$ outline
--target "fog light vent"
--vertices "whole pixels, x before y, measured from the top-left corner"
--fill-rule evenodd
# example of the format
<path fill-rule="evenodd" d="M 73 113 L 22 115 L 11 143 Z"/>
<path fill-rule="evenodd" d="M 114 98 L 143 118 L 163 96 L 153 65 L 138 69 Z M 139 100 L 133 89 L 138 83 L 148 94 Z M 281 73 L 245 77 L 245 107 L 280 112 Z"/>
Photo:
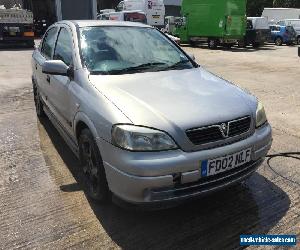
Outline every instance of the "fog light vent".
<path fill-rule="evenodd" d="M 182 178 L 182 174 L 180 173 L 176 173 L 174 174 L 173 175 L 173 181 L 175 185 L 180 185 L 181 183 Z"/>

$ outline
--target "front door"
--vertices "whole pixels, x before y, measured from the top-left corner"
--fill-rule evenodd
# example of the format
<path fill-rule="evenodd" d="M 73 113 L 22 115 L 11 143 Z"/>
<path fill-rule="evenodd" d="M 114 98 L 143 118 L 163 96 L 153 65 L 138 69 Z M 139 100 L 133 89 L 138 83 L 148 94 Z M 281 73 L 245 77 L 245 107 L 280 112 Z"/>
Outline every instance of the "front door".
<path fill-rule="evenodd" d="M 41 45 L 39 51 L 33 54 L 34 58 L 33 65 L 35 67 L 36 71 L 36 78 L 37 84 L 39 88 L 40 94 L 42 99 L 47 106 L 49 105 L 48 100 L 50 80 L 50 75 L 42 73 L 42 66 L 46 60 L 51 60 L 53 55 L 58 28 L 56 27 L 52 27 L 54 28 L 49 29 L 45 35 Z"/>
<path fill-rule="evenodd" d="M 52 111 L 58 120 L 65 130 L 71 134 L 72 128 L 72 120 L 70 112 L 70 99 L 69 86 L 72 82 L 72 78 L 68 77 L 69 76 L 52 75 L 50 82 L 49 101 Z M 62 27 L 59 31 L 57 40 L 53 56 L 53 60 L 60 60 L 64 62 L 68 67 L 73 67 L 73 42 L 72 38 L 71 33 L 66 27 Z"/>

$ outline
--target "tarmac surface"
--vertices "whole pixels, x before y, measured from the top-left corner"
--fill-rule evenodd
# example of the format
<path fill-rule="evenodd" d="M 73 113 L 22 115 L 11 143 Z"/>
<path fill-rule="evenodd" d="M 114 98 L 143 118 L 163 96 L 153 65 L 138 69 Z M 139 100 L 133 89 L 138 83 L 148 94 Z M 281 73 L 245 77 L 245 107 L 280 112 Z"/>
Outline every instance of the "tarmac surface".
<path fill-rule="evenodd" d="M 245 183 L 175 208 L 158 211 L 136 211 L 121 208 L 113 204 L 98 205 L 87 199 L 78 180 L 79 163 L 47 119 L 40 121 L 36 118 L 32 94 L 31 73 L 31 50 L 23 49 L 2 48 L 0 52 L 0 249 L 60 249 L 65 248 L 88 249 L 239 249 L 239 234 L 297 234 L 300 241 L 300 159 L 277 157 L 270 160 L 271 170 L 266 161 L 260 169 Z M 297 56 L 297 47 L 277 47 L 269 45 L 257 50 L 249 49 L 209 50 L 205 47 L 193 48 L 182 46 L 187 52 L 194 53 L 199 63 L 207 69 L 254 93 L 265 105 L 268 117 L 274 131 L 274 143 L 270 153 L 292 152 L 300 152 L 300 60 Z"/>

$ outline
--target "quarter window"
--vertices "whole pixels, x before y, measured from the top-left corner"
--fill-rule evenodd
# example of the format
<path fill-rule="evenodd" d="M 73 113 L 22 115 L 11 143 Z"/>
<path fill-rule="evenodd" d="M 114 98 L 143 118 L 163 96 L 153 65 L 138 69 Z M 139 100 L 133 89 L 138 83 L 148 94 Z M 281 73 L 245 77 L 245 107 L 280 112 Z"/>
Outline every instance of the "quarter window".
<path fill-rule="evenodd" d="M 70 66 L 72 63 L 72 48 L 73 48 L 72 44 L 72 40 L 70 34 L 65 28 L 61 28 L 57 41 L 53 59 L 56 60 L 62 60 L 66 65 Z"/>
<path fill-rule="evenodd" d="M 53 52 L 55 44 L 56 37 L 57 31 L 57 27 L 50 29 L 45 36 L 43 43 L 42 49 L 42 53 L 47 59 L 51 59 Z"/>

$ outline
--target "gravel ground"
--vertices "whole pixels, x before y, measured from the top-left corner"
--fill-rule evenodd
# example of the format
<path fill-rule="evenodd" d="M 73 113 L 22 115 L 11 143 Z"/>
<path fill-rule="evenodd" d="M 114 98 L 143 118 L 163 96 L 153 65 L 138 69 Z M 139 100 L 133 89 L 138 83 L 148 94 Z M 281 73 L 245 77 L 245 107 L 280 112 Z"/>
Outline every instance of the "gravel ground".
<path fill-rule="evenodd" d="M 270 161 L 273 171 L 268 167 L 267 162 L 245 183 L 197 201 L 190 202 L 179 207 L 155 212 L 132 211 L 120 208 L 112 204 L 98 205 L 87 199 L 78 181 L 78 163 L 75 157 L 67 147 L 51 124 L 46 120 L 38 121 L 35 114 L 31 86 L 31 50 L 5 48 L 0 51 L 0 217 L 0 249 L 36 248 L 41 249 L 65 248 L 84 249 L 214 249 L 239 248 L 239 234 L 295 234 L 300 235 L 300 180 L 299 159 L 275 158 Z M 229 50 L 209 50 L 205 47 L 192 48 L 183 46 L 186 51 L 195 55 L 198 62 L 207 69 L 252 92 L 264 103 L 271 124 L 274 130 L 274 143 L 271 153 L 294 151 L 300 152 L 300 60 L 297 56 L 296 47 L 276 47 L 269 45 L 257 50 L 236 48 Z"/>

